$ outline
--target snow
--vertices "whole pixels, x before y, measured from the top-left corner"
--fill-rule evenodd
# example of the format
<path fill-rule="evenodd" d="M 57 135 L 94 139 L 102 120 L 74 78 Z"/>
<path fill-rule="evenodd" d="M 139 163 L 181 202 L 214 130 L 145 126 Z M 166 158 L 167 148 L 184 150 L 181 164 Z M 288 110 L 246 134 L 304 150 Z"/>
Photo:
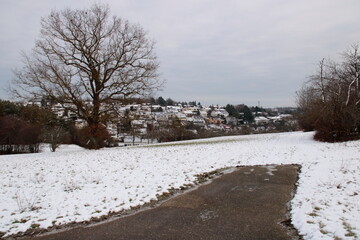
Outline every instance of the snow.
<path fill-rule="evenodd" d="M 357 239 L 360 235 L 360 158 L 360 141 L 341 143 L 322 143 L 312 140 L 313 133 L 292 133 L 272 134 L 225 137 L 138 147 L 116 148 L 97 150 L 85 150 L 75 146 L 61 146 L 58 152 L 51 153 L 44 147 L 44 152 L 37 154 L 14 155 L 0 156 L 0 232 L 10 235 L 25 231 L 33 227 L 46 228 L 55 225 L 73 222 L 79 222 L 106 215 L 110 212 L 116 212 L 154 200 L 158 194 L 166 193 L 171 188 L 178 188 L 183 185 L 191 183 L 196 179 L 195 175 L 217 169 L 242 165 L 298 164 L 302 166 L 299 178 L 297 191 L 291 203 L 291 212 L 293 224 L 306 239 Z M 267 166 L 267 179 L 277 172 L 273 166 Z"/>
<path fill-rule="evenodd" d="M 55 150 L 58 152 L 69 152 L 85 150 L 81 147 L 76 145 L 68 144 L 62 144 Z M 40 147 L 40 152 L 51 152 L 49 144 L 41 144 Z"/>

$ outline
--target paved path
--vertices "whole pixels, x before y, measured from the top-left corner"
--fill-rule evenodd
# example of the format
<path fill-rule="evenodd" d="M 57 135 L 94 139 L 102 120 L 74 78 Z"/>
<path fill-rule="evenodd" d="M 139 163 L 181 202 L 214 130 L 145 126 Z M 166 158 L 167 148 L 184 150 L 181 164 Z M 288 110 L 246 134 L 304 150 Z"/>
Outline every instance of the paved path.
<path fill-rule="evenodd" d="M 40 240 L 66 240 L 70 239 L 87 240 L 121 240 L 142 239 L 146 240 L 177 239 L 244 239 L 249 240 L 254 239 L 258 240 L 263 239 L 298 239 L 289 236 L 286 228 L 279 223 L 287 219 L 286 215 L 288 211 L 287 204 L 291 199 L 291 195 L 297 179 L 298 166 L 287 165 L 288 166 L 242 167 L 235 171 L 213 180 L 210 184 L 203 185 L 196 189 L 170 199 L 155 208 L 143 211 L 133 215 L 116 219 L 112 221 L 87 227 L 80 227 L 66 231 L 27 239 Z"/>

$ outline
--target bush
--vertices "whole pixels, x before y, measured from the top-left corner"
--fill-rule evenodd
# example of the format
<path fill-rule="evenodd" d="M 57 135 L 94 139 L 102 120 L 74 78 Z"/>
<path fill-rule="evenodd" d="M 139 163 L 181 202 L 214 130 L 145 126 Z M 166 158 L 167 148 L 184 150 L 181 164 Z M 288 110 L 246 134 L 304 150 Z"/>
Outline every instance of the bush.
<path fill-rule="evenodd" d="M 111 145 L 113 141 L 110 135 L 106 129 L 107 128 L 102 125 L 99 125 L 95 126 L 87 126 L 81 129 L 77 129 L 73 126 L 71 132 L 72 136 L 72 142 L 82 147 L 89 149 L 99 149 Z"/>
<path fill-rule="evenodd" d="M 317 140 L 329 142 L 333 142 L 350 140 L 359 139 L 360 135 L 358 130 L 360 113 L 358 109 L 354 109 L 349 106 L 349 107 L 333 104 L 334 107 L 329 109 L 327 108 L 323 108 L 321 114 L 318 118 L 314 125 L 316 132 L 314 137 Z"/>
<path fill-rule="evenodd" d="M 310 79 L 298 93 L 298 106 L 300 110 L 298 117 L 298 121 L 301 128 L 306 131 L 312 130 L 316 131 L 314 138 L 321 141 L 333 142 L 360 139 L 360 57 L 358 54 L 358 46 L 353 46 L 352 49 L 343 54 L 343 62 L 339 64 L 331 61 L 321 60 L 319 66 L 318 73 L 310 77 Z"/>
<path fill-rule="evenodd" d="M 23 120 L 10 116 L 6 116 L 4 117 L 0 117 L 0 154 L 27 153 L 34 153 L 39 151 L 40 138 L 41 132 L 41 128 L 39 125 L 31 124 Z"/>
<path fill-rule="evenodd" d="M 186 127 L 182 125 L 181 120 L 176 117 L 171 119 L 170 120 L 170 121 L 157 130 L 156 135 L 155 133 L 158 142 L 165 142 L 178 141 L 194 139 L 196 138 L 196 134 L 195 134 L 190 130 L 186 129 Z"/>

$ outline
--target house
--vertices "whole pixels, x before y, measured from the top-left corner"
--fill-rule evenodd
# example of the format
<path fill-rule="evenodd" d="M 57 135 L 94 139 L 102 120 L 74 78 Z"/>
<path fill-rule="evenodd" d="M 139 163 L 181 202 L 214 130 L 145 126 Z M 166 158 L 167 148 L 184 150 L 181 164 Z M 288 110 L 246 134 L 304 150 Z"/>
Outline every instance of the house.
<path fill-rule="evenodd" d="M 225 118 L 229 116 L 229 113 L 224 109 L 215 109 L 217 110 L 213 110 L 210 115 L 212 116 L 210 117 L 223 117 Z"/>
<path fill-rule="evenodd" d="M 218 117 L 210 117 L 209 119 L 209 123 L 212 124 L 221 124 L 225 121 L 224 120 Z"/>
<path fill-rule="evenodd" d="M 194 117 L 193 120 L 193 124 L 196 126 L 204 127 L 205 126 L 205 122 L 204 118 L 200 117 Z"/>
<path fill-rule="evenodd" d="M 238 118 L 232 116 L 228 116 L 227 118 L 226 116 L 226 123 L 232 125 L 237 126 L 235 125 L 239 125 L 239 119 L 236 119 Z"/>
<path fill-rule="evenodd" d="M 187 117 L 184 113 L 180 112 L 178 113 L 175 114 L 175 115 L 179 120 L 183 121 L 187 121 Z"/>
<path fill-rule="evenodd" d="M 256 116 L 254 120 L 256 125 L 266 124 L 270 122 L 270 119 L 267 118 L 262 116 L 258 116 L 257 118 Z"/>

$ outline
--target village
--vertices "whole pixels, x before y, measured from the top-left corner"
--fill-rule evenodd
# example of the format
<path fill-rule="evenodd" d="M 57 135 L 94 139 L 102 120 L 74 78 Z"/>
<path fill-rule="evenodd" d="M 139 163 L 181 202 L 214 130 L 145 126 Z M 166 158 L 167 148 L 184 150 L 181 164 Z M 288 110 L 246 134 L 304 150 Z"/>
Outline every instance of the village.
<path fill-rule="evenodd" d="M 230 108 L 235 109 L 233 105 L 220 106 L 216 105 L 204 106 L 199 103 L 193 102 L 185 103 L 173 103 L 172 105 L 144 103 L 122 104 L 117 104 L 113 109 L 113 118 L 106 123 L 106 128 L 110 135 L 117 142 L 116 146 L 140 145 L 145 144 L 163 142 L 185 140 L 202 138 L 219 136 L 273 132 L 280 132 L 297 130 L 297 124 L 293 114 L 298 110 L 292 107 L 284 108 L 269 108 L 253 107 L 249 108 L 245 105 L 236 105 L 236 114 L 226 109 Z M 51 106 L 51 110 L 60 118 L 74 121 L 76 127 L 79 128 L 86 126 L 86 122 L 77 117 L 76 113 L 66 110 L 66 106 L 57 103 Z M 41 106 L 41 101 L 30 103 Z"/>

